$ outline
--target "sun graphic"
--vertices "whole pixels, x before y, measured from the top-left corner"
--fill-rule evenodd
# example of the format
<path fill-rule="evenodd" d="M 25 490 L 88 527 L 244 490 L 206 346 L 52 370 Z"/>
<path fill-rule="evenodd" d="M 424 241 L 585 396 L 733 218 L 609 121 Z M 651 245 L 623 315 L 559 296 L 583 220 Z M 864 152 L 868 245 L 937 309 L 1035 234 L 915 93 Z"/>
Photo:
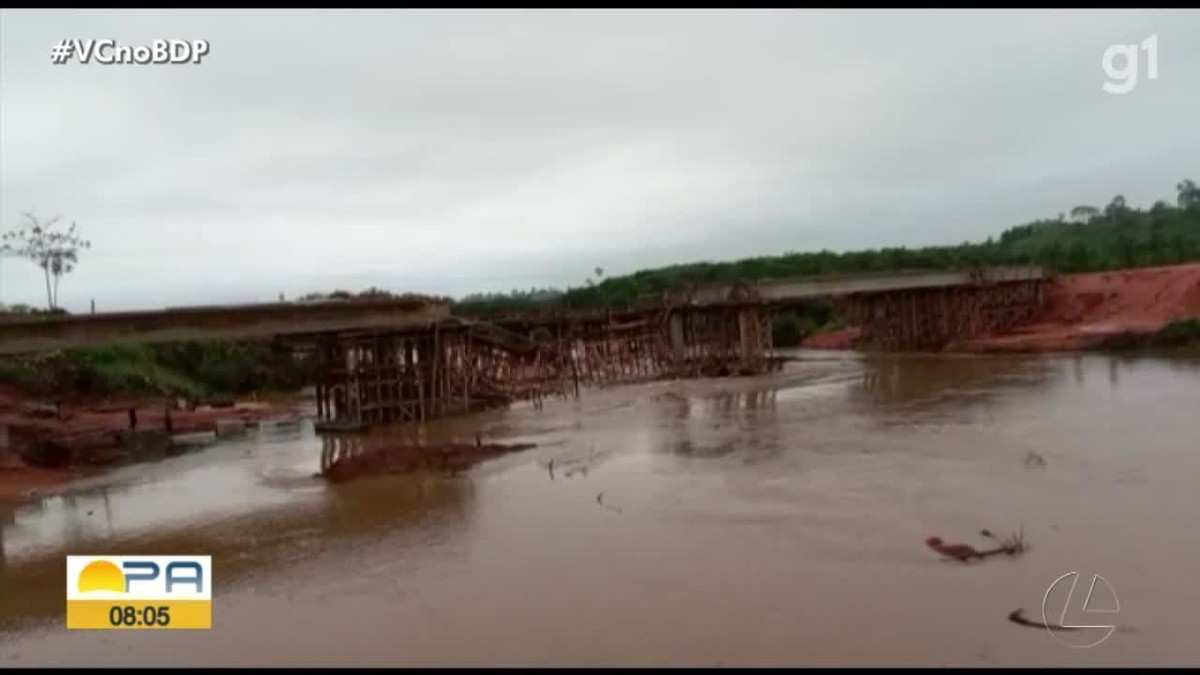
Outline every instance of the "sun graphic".
<path fill-rule="evenodd" d="M 126 588 L 124 575 L 118 566 L 106 560 L 100 560 L 89 563 L 80 573 L 78 583 L 79 592 L 84 593 L 94 591 L 109 591 L 121 593 L 125 592 Z"/>

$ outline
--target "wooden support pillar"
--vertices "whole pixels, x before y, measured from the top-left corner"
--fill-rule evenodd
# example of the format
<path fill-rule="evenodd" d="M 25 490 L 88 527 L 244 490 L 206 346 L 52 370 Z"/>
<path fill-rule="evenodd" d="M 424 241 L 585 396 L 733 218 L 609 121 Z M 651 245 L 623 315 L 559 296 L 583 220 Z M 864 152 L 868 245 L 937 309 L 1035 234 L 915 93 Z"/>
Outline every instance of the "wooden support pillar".
<path fill-rule="evenodd" d="M 672 358 L 674 366 L 678 368 L 682 366 L 686 357 L 686 338 L 684 317 L 682 313 L 678 312 L 674 312 L 670 315 L 669 322 L 669 341 L 672 352 Z"/>
<path fill-rule="evenodd" d="M 426 367 L 431 363 L 429 342 L 427 336 L 420 337 L 419 350 L 416 355 L 417 365 L 417 378 L 416 385 L 418 392 L 419 418 L 422 423 L 426 422 L 427 417 L 431 416 L 427 408 L 427 404 L 429 397 L 426 391 L 426 382 L 430 379 L 425 376 Z"/>
<path fill-rule="evenodd" d="M 352 371 L 354 367 L 352 349 L 349 345 L 343 343 L 340 353 L 343 368 L 342 413 L 347 420 L 355 420 L 357 419 L 353 411 L 352 388 Z"/>
<path fill-rule="evenodd" d="M 471 382 L 474 376 L 474 371 L 476 367 L 476 357 L 474 351 L 474 346 L 470 334 L 466 334 L 464 341 L 464 362 L 462 370 L 462 380 L 464 384 L 462 394 L 465 413 L 469 413 L 471 409 Z"/>
<path fill-rule="evenodd" d="M 327 412 L 325 395 L 327 372 L 327 363 L 324 349 L 325 345 L 323 341 L 318 341 L 315 345 L 315 389 L 317 408 L 317 416 L 318 420 L 322 420 L 326 419 Z"/>
<path fill-rule="evenodd" d="M 759 328 L 755 310 L 746 308 L 739 310 L 736 316 L 738 331 L 740 354 L 741 359 L 746 362 L 757 361 L 760 355 L 760 345 L 758 333 Z"/>
<path fill-rule="evenodd" d="M 383 370 L 381 342 L 381 338 L 377 337 L 371 342 L 371 364 L 374 371 L 374 405 L 371 412 L 372 421 L 379 422 L 384 422 L 384 408 L 385 402 L 383 388 Z"/>

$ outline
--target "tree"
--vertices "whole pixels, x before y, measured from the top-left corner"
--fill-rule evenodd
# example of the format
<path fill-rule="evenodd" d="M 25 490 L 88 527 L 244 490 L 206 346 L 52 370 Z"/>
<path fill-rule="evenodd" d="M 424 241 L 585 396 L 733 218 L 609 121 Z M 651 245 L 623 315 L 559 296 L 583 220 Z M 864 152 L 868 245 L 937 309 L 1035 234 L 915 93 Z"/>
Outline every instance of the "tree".
<path fill-rule="evenodd" d="M 1104 209 L 1104 214 L 1111 221 L 1115 222 L 1117 218 L 1124 214 L 1127 210 L 1125 198 L 1121 195 L 1116 195 Z"/>
<path fill-rule="evenodd" d="M 1088 222 L 1099 215 L 1100 211 L 1096 207 L 1088 205 L 1080 205 L 1071 209 L 1070 213 L 1071 217 L 1081 222 Z"/>
<path fill-rule="evenodd" d="M 1200 209 L 1200 187 L 1192 180 L 1183 180 L 1177 186 L 1178 194 L 1177 203 L 1179 208 L 1185 210 Z"/>
<path fill-rule="evenodd" d="M 78 235 L 74 221 L 66 231 L 57 231 L 53 229 L 60 217 L 56 217 L 44 223 L 31 213 L 23 213 L 31 223 L 29 227 L 7 232 L 0 238 L 5 242 L 0 249 L 29 259 L 43 270 L 49 310 L 57 309 L 58 289 L 62 276 L 71 272 L 77 263 L 79 251 L 90 248 L 91 243 Z"/>

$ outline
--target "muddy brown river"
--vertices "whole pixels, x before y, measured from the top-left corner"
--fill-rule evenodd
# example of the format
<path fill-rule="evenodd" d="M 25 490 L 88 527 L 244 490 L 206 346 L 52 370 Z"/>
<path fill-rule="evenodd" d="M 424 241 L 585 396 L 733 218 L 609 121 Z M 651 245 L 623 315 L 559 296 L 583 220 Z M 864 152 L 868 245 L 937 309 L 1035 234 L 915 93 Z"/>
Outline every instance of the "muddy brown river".
<path fill-rule="evenodd" d="M 387 476 L 332 487 L 313 479 L 323 447 L 309 427 L 258 432 L 193 454 L 122 469 L 11 512 L 0 512 L 0 666 L 49 665 L 1092 665 L 1111 664 L 1200 665 L 1200 362 L 1109 357 L 959 358 L 808 353 L 780 373 L 762 378 L 651 384 L 585 392 L 581 399 L 489 413 L 430 426 L 428 435 L 539 443 L 535 450 L 494 460 L 455 478 Z M 190 554 L 214 556 L 212 631 L 66 631 L 64 619 L 66 554 Z M 1021 529 L 1032 548 L 1023 555 L 967 564 L 942 560 L 922 542 L 931 534 L 985 548 L 981 527 L 1003 536 Z M 1010 623 L 1013 609 L 1040 621 L 1045 598 L 1050 621 L 1093 626 L 1091 640 Z M 1085 591 L 1095 574 L 1113 590 L 1083 613 Z M 1081 580 L 1071 599 L 1046 590 L 1070 571 Z"/>

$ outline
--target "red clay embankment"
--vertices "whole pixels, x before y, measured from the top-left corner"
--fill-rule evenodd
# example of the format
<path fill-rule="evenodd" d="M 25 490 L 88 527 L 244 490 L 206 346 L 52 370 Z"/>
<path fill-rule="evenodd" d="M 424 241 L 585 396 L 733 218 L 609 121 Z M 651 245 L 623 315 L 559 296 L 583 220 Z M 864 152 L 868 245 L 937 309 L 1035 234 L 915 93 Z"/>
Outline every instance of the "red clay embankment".
<path fill-rule="evenodd" d="M 1049 285 L 1045 310 L 1035 322 L 1004 335 L 985 336 L 952 346 L 952 350 L 983 353 L 1076 351 L 1104 347 L 1127 336 L 1140 336 L 1154 333 L 1172 321 L 1200 316 L 1200 263 L 1193 264 L 1062 276 Z"/>
<path fill-rule="evenodd" d="M 821 350 L 853 350 L 861 338 L 862 332 L 861 328 L 854 327 L 815 333 L 805 338 L 800 344 L 801 348 Z"/>
<path fill-rule="evenodd" d="M 56 413 L 53 405 L 38 401 L 16 388 L 0 384 L 0 426 L 7 430 L 7 448 L 0 444 L 0 503 L 19 501 L 35 492 L 66 482 L 80 474 L 75 468 L 54 469 L 29 466 L 18 456 L 18 450 L 37 438 L 102 450 L 121 447 L 116 433 L 129 429 L 129 408 L 136 409 L 137 429 L 166 429 L 165 404 L 156 401 L 64 402 Z M 218 420 L 239 420 L 249 423 L 293 412 L 300 406 L 295 402 L 243 402 L 230 407 L 198 407 L 193 410 L 171 410 L 171 432 L 177 434 L 216 430 Z"/>
<path fill-rule="evenodd" d="M 1172 321 L 1200 316 L 1200 262 L 1182 265 L 1059 276 L 1048 287 L 1046 306 L 1040 316 L 1032 323 L 1001 335 L 987 335 L 947 346 L 946 351 L 965 353 L 1028 353 L 1074 351 L 1104 347 L 1122 338 L 1153 333 Z M 854 329 L 843 329 L 811 336 L 802 342 L 801 347 L 815 349 L 853 349 L 861 335 Z"/>

